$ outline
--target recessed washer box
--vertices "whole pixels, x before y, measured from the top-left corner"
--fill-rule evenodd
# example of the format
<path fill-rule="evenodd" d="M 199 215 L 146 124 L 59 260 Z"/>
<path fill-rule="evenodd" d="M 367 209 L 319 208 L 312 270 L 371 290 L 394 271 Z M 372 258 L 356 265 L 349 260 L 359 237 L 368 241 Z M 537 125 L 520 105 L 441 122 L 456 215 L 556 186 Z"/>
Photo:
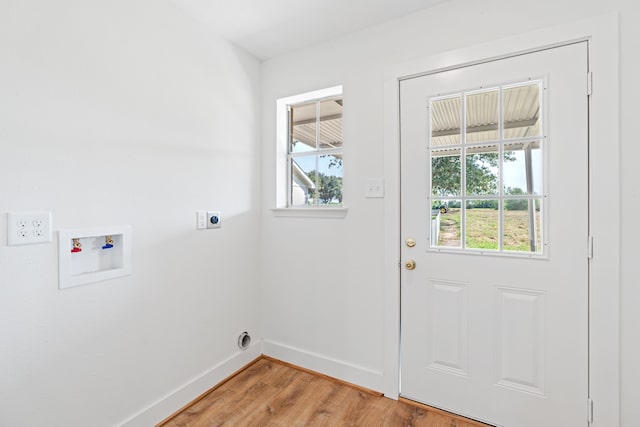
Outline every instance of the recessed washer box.
<path fill-rule="evenodd" d="M 58 242 L 59 250 L 59 289 L 63 289 L 111 279 L 131 275 L 131 226 L 112 226 L 104 227 L 59 230 Z"/>

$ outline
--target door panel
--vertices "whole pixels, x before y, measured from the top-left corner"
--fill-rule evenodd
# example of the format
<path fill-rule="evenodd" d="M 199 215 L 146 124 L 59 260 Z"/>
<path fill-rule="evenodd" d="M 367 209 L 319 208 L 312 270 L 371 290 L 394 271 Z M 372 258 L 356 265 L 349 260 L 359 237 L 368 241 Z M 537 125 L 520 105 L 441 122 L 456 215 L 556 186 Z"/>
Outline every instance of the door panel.
<path fill-rule="evenodd" d="M 585 411 L 588 394 L 588 262 L 587 258 L 588 216 L 588 168 L 587 43 L 576 44 L 405 80 L 400 82 L 401 130 L 401 211 L 402 261 L 415 260 L 415 270 L 401 270 L 401 392 L 402 396 L 500 426 L 523 427 L 587 425 Z M 531 112 L 521 103 L 525 92 L 534 102 Z M 403 244 L 410 237 L 417 241 L 413 248 Z M 471 179 L 485 180 L 474 187 Z"/>
<path fill-rule="evenodd" d="M 497 384 L 519 391 L 524 391 L 545 396 L 545 352 L 544 315 L 545 310 L 543 293 L 516 289 L 498 288 L 497 360 Z"/>
<path fill-rule="evenodd" d="M 467 314 L 468 310 L 466 294 L 467 290 L 466 284 L 460 283 L 446 282 L 439 280 L 430 280 L 426 288 L 428 293 L 426 299 L 429 305 L 427 312 L 428 318 L 427 323 L 429 327 L 427 341 L 430 346 L 428 363 L 430 368 L 458 375 L 467 376 L 468 345 L 468 329 Z"/>

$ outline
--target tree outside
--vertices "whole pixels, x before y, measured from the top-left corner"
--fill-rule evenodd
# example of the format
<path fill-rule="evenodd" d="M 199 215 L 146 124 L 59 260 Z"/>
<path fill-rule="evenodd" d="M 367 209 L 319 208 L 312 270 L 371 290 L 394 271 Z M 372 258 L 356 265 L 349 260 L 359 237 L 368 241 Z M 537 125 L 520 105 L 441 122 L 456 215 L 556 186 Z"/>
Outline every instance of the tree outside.
<path fill-rule="evenodd" d="M 487 153 L 479 153 L 467 155 L 465 160 L 466 176 L 466 193 L 469 195 L 484 195 L 497 194 L 498 186 L 498 180 L 497 171 L 499 167 L 500 158 L 498 152 L 489 152 Z M 442 156 L 432 157 L 432 195 L 443 197 L 461 195 L 461 155 L 455 155 L 453 156 Z M 515 157 L 512 152 L 504 152 L 504 161 L 514 161 Z"/>
<path fill-rule="evenodd" d="M 307 173 L 307 176 L 316 183 L 317 194 L 320 204 L 342 203 L 343 183 L 342 177 L 331 175 L 327 175 L 321 172 L 314 170 Z M 314 195 L 310 195 L 310 197 L 314 197 Z M 317 175 L 317 181 L 315 180 Z"/>
<path fill-rule="evenodd" d="M 505 201 L 505 210 L 528 210 L 528 200 L 524 199 L 509 199 Z M 514 188 L 508 187 L 505 192 L 505 194 L 510 195 L 526 195 L 525 191 L 518 187 Z"/>

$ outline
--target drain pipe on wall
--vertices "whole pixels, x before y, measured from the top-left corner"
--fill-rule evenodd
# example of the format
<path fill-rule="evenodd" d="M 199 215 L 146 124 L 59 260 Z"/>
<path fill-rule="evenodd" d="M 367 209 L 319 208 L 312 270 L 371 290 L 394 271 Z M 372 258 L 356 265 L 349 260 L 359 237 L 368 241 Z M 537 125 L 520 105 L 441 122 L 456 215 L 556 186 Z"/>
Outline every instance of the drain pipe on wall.
<path fill-rule="evenodd" d="M 251 342 L 251 338 L 247 331 L 241 333 L 239 337 L 238 338 L 238 347 L 242 350 L 246 350 L 249 346 Z"/>

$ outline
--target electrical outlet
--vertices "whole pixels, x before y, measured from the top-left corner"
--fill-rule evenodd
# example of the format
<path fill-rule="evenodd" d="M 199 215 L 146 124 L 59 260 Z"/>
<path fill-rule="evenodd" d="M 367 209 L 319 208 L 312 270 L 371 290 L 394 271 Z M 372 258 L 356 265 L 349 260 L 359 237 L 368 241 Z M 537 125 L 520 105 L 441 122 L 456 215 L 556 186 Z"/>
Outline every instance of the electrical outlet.
<path fill-rule="evenodd" d="M 52 242 L 52 217 L 51 212 L 33 212 L 11 213 L 7 213 L 7 245 L 18 245 L 39 243 Z"/>
<path fill-rule="evenodd" d="M 220 211 L 196 211 L 196 229 L 198 230 L 220 228 L 221 226 L 221 216 Z"/>
<path fill-rule="evenodd" d="M 208 211 L 207 214 L 207 228 L 209 229 L 216 228 L 220 228 L 221 226 L 221 218 L 220 211 Z"/>

